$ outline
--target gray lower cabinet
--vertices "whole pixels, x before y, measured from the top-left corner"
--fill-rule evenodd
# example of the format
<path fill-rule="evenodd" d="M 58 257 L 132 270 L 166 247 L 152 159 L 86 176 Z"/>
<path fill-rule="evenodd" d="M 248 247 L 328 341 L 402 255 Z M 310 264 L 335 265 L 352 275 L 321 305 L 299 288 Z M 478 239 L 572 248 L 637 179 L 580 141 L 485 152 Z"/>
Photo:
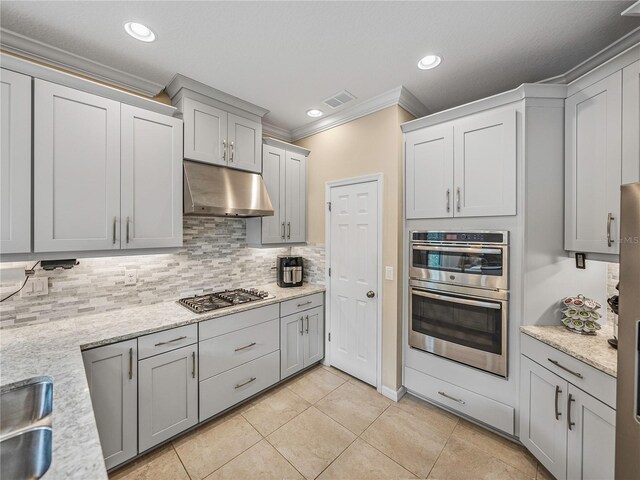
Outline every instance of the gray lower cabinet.
<path fill-rule="evenodd" d="M 138 452 L 137 423 L 137 384 L 138 380 L 137 363 L 137 339 L 131 340 L 89 350 L 83 352 L 83 359 L 95 417 L 107 469 L 112 468 L 136 456 Z"/>
<path fill-rule="evenodd" d="M 198 400 L 197 343 L 165 353 L 144 359 L 139 362 L 139 403 L 142 407 L 139 413 L 139 448 L 142 452 L 168 439 L 198 423 Z"/>
<path fill-rule="evenodd" d="M 281 378 L 283 379 L 320 360 L 324 357 L 324 307 L 320 306 L 298 313 L 287 316 L 281 318 Z"/>

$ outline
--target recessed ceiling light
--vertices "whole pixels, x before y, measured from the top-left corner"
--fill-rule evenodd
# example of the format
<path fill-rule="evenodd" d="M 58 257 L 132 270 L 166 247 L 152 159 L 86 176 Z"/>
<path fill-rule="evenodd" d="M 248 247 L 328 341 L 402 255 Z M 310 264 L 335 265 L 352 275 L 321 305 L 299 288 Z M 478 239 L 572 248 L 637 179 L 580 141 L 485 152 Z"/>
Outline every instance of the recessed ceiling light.
<path fill-rule="evenodd" d="M 434 55 L 427 55 L 420 60 L 417 65 L 419 69 L 425 70 L 432 69 L 436 67 L 440 64 L 442 60 L 440 56 Z"/>
<path fill-rule="evenodd" d="M 156 39 L 156 35 L 151 29 L 144 25 L 140 23 L 132 22 L 128 22 L 124 24 L 125 31 L 131 36 L 136 39 L 145 42 L 152 42 Z"/>
<path fill-rule="evenodd" d="M 319 117 L 323 115 L 323 113 L 321 110 L 315 109 L 311 109 L 306 112 L 308 116 L 313 117 Z"/>

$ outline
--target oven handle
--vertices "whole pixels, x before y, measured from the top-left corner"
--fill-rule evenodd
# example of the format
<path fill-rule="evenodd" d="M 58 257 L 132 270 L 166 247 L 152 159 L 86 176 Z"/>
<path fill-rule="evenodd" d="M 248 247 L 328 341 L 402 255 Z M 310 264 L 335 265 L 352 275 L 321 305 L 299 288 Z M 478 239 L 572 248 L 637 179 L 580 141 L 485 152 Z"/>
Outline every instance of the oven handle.
<path fill-rule="evenodd" d="M 413 245 L 412 248 L 413 250 L 424 251 L 441 251 L 457 253 L 471 253 L 494 254 L 498 254 L 498 255 L 503 253 L 502 249 L 481 248 L 471 247 L 467 247 L 431 246 Z"/>
<path fill-rule="evenodd" d="M 445 295 L 440 295 L 421 291 L 413 289 L 412 288 L 411 293 L 420 296 L 440 300 L 456 303 L 493 309 L 498 310 L 502 309 L 501 305 L 495 303 L 466 299 Z"/>

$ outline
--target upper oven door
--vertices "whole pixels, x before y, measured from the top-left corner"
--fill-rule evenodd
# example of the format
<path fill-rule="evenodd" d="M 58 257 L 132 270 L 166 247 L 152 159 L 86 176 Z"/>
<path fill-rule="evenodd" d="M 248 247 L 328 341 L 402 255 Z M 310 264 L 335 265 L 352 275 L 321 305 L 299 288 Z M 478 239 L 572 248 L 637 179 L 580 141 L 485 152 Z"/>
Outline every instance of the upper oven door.
<path fill-rule="evenodd" d="M 427 243 L 412 243 L 410 275 L 412 278 L 444 283 L 491 289 L 507 290 L 509 288 L 508 281 L 508 246 L 504 245 L 487 246 L 477 245 L 435 245 Z"/>

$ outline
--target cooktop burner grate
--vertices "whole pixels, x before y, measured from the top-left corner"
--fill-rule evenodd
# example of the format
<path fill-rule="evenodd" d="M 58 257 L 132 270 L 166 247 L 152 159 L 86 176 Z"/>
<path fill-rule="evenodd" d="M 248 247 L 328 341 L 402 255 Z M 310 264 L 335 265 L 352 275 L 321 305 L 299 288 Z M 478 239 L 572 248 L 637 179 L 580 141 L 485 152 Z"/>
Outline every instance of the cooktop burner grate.
<path fill-rule="evenodd" d="M 270 298 L 268 292 L 252 288 L 248 289 L 239 288 L 241 289 L 228 289 L 223 291 L 183 298 L 177 302 L 195 313 L 202 313 L 232 306 Z"/>

